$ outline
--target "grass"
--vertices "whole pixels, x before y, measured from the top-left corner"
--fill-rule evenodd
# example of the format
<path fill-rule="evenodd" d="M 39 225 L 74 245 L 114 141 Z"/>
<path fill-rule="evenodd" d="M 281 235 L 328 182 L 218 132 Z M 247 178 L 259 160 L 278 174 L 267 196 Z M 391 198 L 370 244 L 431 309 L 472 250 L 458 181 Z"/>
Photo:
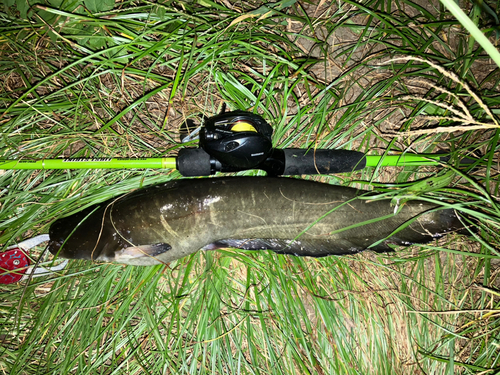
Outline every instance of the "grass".
<path fill-rule="evenodd" d="M 498 69 L 460 26 L 437 2 L 424 8 L 407 0 L 391 2 L 374 0 L 331 2 L 278 1 L 273 10 L 258 3 L 202 0 L 158 3 L 126 1 L 114 4 L 83 2 L 34 4 L 29 10 L 19 2 L 4 2 L 0 25 L 0 158 L 36 158 L 176 155 L 179 126 L 186 120 L 217 114 L 224 102 L 231 108 L 259 112 L 273 127 L 276 147 L 317 147 L 355 149 L 379 155 L 401 152 L 450 152 L 451 162 L 443 174 L 431 167 L 369 168 L 355 174 L 306 178 L 376 190 L 382 196 L 403 199 L 418 196 L 469 214 L 478 232 L 472 237 L 449 236 L 437 242 L 379 255 L 368 252 L 354 256 L 313 259 L 282 256 L 269 252 L 238 252 L 231 249 L 199 253 L 166 266 L 138 268 L 74 261 L 61 273 L 22 284 L 1 286 L 0 319 L 0 372 L 7 374 L 165 374 L 176 373 L 285 374 L 494 374 L 500 370 L 499 257 L 498 154 L 499 127 L 495 126 L 499 112 Z M 121 171 L 7 171 L 0 173 L 0 242 L 6 246 L 47 230 L 52 221 L 92 204 L 133 189 L 180 177 L 176 171 L 133 170 Z M 456 169 L 458 159 L 474 154 L 481 159 L 468 169 Z M 32 251 L 34 259 L 47 257 L 42 248 Z M 487 18 L 474 17 L 484 31 Z"/>

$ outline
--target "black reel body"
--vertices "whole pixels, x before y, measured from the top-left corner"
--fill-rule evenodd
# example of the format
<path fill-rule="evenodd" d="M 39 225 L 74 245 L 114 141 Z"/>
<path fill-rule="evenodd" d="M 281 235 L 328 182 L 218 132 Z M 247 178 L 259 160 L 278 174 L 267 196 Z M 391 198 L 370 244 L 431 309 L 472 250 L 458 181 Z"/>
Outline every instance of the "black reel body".
<path fill-rule="evenodd" d="M 250 169 L 254 168 L 267 159 L 272 151 L 272 128 L 261 116 L 250 113 L 241 111 L 232 111 L 234 112 L 224 113 L 207 119 L 200 133 L 200 148 L 204 149 L 207 153 L 215 159 L 212 163 L 216 165 L 218 161 L 221 165 L 238 169 Z"/>

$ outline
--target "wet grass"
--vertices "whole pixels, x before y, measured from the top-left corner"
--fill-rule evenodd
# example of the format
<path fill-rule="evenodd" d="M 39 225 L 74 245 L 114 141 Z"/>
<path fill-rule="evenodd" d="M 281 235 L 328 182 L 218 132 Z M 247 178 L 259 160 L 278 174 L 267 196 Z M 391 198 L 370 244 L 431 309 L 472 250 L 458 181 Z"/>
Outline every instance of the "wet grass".
<path fill-rule="evenodd" d="M 424 8 L 408 1 L 369 1 L 314 5 L 298 1 L 280 1 L 271 9 L 257 4 L 202 1 L 197 3 L 178 1 L 163 4 L 123 2 L 112 8 L 84 3 L 34 5 L 30 10 L 12 7 L 0 12 L 0 117 L 2 158 L 121 157 L 175 155 L 180 146 L 178 132 L 183 121 L 217 114 L 222 105 L 260 113 L 273 127 L 276 147 L 316 147 L 354 149 L 378 156 L 398 152 L 448 152 L 451 164 L 441 167 L 369 168 L 354 174 L 314 177 L 325 182 L 374 189 L 382 197 L 402 200 L 417 197 L 465 212 L 478 232 L 469 237 L 451 236 L 431 244 L 416 246 L 380 256 L 369 252 L 354 256 L 313 259 L 282 256 L 269 252 L 238 252 L 231 249 L 198 253 L 167 266 L 133 267 L 72 261 L 67 270 L 51 277 L 1 287 L 0 370 L 7 374 L 223 373 L 264 374 L 416 374 L 495 373 L 500 369 L 498 251 L 499 208 L 498 203 L 498 70 L 458 23 L 437 4 Z M 0 176 L 0 242 L 7 246 L 38 233 L 46 233 L 51 222 L 91 204 L 133 189 L 181 177 L 176 171 L 138 170 L 116 171 L 45 171 L 3 171 Z M 471 155 L 480 160 L 468 168 L 458 168 L 458 160 Z M 41 247 L 32 252 L 34 259 L 47 256 Z M 476 17 L 476 23 L 485 30 L 486 17 Z"/>

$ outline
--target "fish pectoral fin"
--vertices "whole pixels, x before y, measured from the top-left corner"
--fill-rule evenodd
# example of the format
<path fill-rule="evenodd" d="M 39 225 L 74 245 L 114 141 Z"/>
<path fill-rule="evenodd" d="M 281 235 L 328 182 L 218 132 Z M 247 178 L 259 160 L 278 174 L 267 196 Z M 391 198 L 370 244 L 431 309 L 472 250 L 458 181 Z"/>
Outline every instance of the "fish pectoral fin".
<path fill-rule="evenodd" d="M 114 262 L 122 262 L 128 259 L 144 257 L 155 257 L 168 251 L 172 248 L 169 244 L 163 243 L 156 243 L 158 244 L 145 245 L 128 247 L 116 252 Z"/>

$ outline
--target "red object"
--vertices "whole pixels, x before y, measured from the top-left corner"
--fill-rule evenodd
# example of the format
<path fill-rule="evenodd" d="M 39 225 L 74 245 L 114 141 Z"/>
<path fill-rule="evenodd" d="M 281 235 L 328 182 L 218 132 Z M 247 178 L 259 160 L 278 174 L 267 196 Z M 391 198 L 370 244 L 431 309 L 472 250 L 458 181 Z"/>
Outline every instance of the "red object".
<path fill-rule="evenodd" d="M 23 277 L 30 263 L 29 259 L 23 250 L 19 248 L 14 248 L 6 251 L 0 254 L 0 284 L 9 284 L 17 282 Z M 15 270 L 19 270 L 15 272 L 11 272 L 5 273 L 8 271 L 13 271 Z"/>

